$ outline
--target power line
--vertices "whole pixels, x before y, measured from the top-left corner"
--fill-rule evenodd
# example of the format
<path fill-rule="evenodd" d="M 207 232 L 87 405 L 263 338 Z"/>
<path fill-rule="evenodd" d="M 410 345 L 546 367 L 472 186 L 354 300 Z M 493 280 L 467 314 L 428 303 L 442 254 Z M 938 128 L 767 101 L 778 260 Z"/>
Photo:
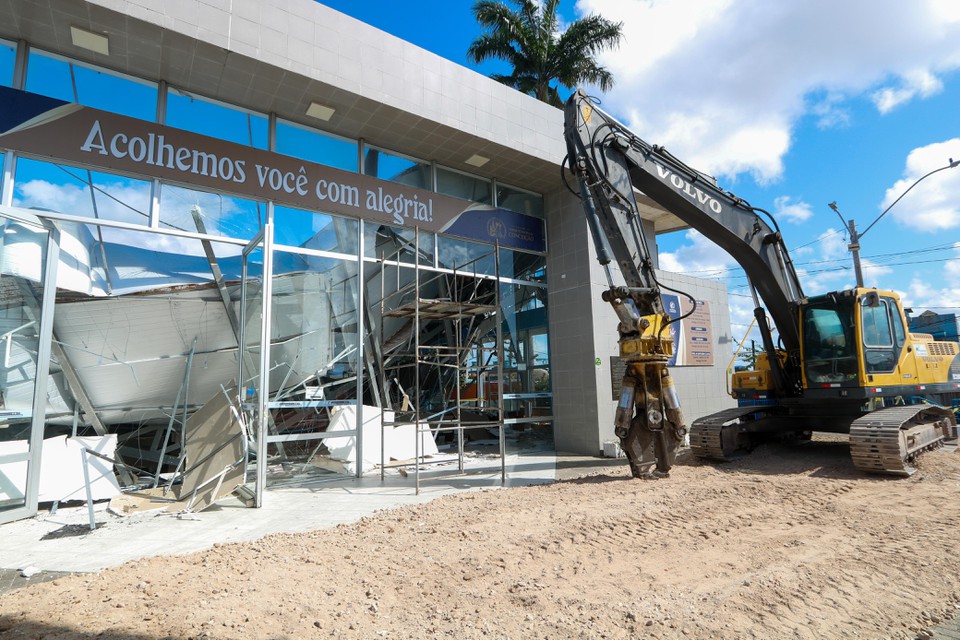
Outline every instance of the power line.
<path fill-rule="evenodd" d="M 859 234 L 861 238 L 875 225 L 883 218 L 885 214 L 915 187 L 922 181 L 935 173 L 960 166 L 960 160 L 956 161 L 950 158 L 947 165 L 931 171 L 919 178 L 913 183 L 882 212 L 864 231 Z"/>
<path fill-rule="evenodd" d="M 960 256 L 955 257 L 927 260 L 918 260 L 898 262 L 887 261 L 866 265 L 864 269 L 879 268 L 897 266 L 906 266 L 947 262 L 960 260 Z M 735 279 L 746 279 L 749 277 L 744 273 L 736 273 L 731 270 L 731 273 L 713 278 L 706 276 L 701 276 L 705 279 L 711 279 L 717 281 L 721 281 Z M 810 269 L 804 270 L 804 275 L 813 275 L 838 270 L 837 267 L 826 268 L 818 269 Z M 837 262 L 845 262 L 842 260 L 831 260 L 827 261 L 822 261 L 806 263 L 804 265 L 828 265 Z M 728 282 L 729 286 L 746 287 L 748 284 L 735 284 Z M 846 271 L 851 267 L 844 265 L 840 265 L 839 269 Z M 694 272 L 683 272 L 682 274 L 688 275 Z M 906 255 L 911 252 L 905 252 L 899 255 Z M 892 256 L 890 260 L 896 259 L 897 256 Z"/>
<path fill-rule="evenodd" d="M 800 249 L 822 241 L 839 233 L 842 233 L 842 231 L 834 229 L 830 229 L 828 233 L 822 235 L 814 240 L 799 246 L 795 247 L 792 251 L 796 251 Z"/>
<path fill-rule="evenodd" d="M 870 260 L 876 265 L 882 266 L 893 260 L 906 255 L 915 255 L 957 249 L 956 242 L 950 242 L 944 244 L 936 245 L 929 247 L 892 253 L 887 253 L 864 256 L 864 260 Z M 727 273 L 735 273 L 742 270 L 739 266 L 719 268 L 684 271 L 683 274 L 714 274 L 718 278 Z M 830 258 L 819 260 L 813 260 L 805 262 L 794 262 L 795 266 L 800 267 L 812 265 L 827 265 L 847 262 L 848 258 Z M 737 274 L 732 277 L 745 277 Z"/>

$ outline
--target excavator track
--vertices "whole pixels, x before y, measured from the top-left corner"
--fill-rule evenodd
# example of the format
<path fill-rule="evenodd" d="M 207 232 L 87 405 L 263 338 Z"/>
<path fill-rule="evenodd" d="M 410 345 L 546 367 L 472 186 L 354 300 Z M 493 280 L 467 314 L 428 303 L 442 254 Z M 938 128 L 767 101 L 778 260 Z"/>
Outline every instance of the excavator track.
<path fill-rule="evenodd" d="M 890 474 L 905 477 L 912 475 L 917 469 L 911 465 L 914 459 L 920 453 L 940 446 L 949 435 L 951 425 L 955 425 L 956 421 L 952 412 L 944 408 L 931 405 L 909 405 L 881 409 L 860 417 L 850 425 L 850 452 L 855 467 L 865 472 Z"/>
<path fill-rule="evenodd" d="M 727 460 L 739 449 L 738 444 L 739 426 L 745 416 L 764 412 L 764 407 L 736 407 L 703 417 L 693 422 L 690 429 L 690 444 L 692 453 L 697 457 L 718 460 Z"/>

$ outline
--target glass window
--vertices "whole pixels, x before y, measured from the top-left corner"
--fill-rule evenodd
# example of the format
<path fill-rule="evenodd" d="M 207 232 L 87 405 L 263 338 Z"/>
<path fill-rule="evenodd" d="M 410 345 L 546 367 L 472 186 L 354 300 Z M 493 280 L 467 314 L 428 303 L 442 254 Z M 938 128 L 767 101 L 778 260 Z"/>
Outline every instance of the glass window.
<path fill-rule="evenodd" d="M 856 345 L 852 335 L 853 311 L 851 303 L 842 301 L 836 306 L 808 306 L 803 311 L 803 345 L 804 363 L 808 384 L 856 382 L 858 375 Z"/>
<path fill-rule="evenodd" d="M 546 284 L 546 256 L 522 252 L 509 249 L 500 249 L 500 276 L 506 278 L 533 281 Z"/>
<path fill-rule="evenodd" d="M 543 197 L 533 193 L 502 185 L 497 185 L 497 206 L 512 211 L 541 218 L 543 218 Z"/>
<path fill-rule="evenodd" d="M 867 293 L 861 300 L 861 318 L 863 334 L 864 352 L 864 360 L 867 373 L 881 373 L 893 371 L 896 367 L 898 356 L 893 339 L 893 328 L 891 324 L 892 306 L 891 301 L 879 298 L 875 293 Z"/>
<path fill-rule="evenodd" d="M 439 266 L 444 268 L 462 270 L 467 272 L 488 275 L 496 275 L 495 248 L 491 246 L 450 237 L 440 236 L 438 240 L 438 250 Z"/>
<path fill-rule="evenodd" d="M 319 258 L 278 250 L 274 256 L 272 327 L 273 343 L 270 356 L 274 364 L 269 375 L 272 392 L 283 396 L 304 386 L 319 387 L 320 398 L 329 399 L 355 398 L 359 345 L 357 295 L 359 283 L 357 262 L 333 258 Z"/>
<path fill-rule="evenodd" d="M 266 218 L 266 207 L 264 203 L 216 193 L 167 184 L 161 186 L 160 207 L 160 226 L 164 227 L 242 239 L 249 239 L 258 233 Z"/>
<path fill-rule="evenodd" d="M 898 345 L 904 344 L 905 340 L 905 330 L 903 322 L 898 310 L 898 306 L 891 301 L 890 300 L 889 305 L 892 318 L 895 337 Z"/>
<path fill-rule="evenodd" d="M 358 172 L 358 146 L 356 142 L 332 136 L 306 126 L 278 120 L 276 128 L 276 144 L 277 152 L 317 163 L 353 172 Z"/>
<path fill-rule="evenodd" d="M 382 179 L 428 190 L 432 190 L 432 166 L 428 163 L 397 155 L 371 147 L 365 147 L 363 171 L 364 174 Z"/>
<path fill-rule="evenodd" d="M 99 270 L 101 260 L 105 262 L 108 285 L 111 292 L 116 294 L 130 293 L 185 284 L 202 284 L 214 282 L 214 277 L 203 244 L 200 240 L 149 232 L 88 225 L 89 233 L 103 243 L 104 251 L 95 255 L 95 263 Z M 229 282 L 239 280 L 241 276 L 241 246 L 212 242 L 211 246 L 224 279 Z"/>
<path fill-rule="evenodd" d="M 437 192 L 483 204 L 492 204 L 492 187 L 490 181 L 447 169 L 437 167 Z"/>
<path fill-rule="evenodd" d="M 504 376 L 510 384 L 509 392 L 520 396 L 505 400 L 504 408 L 508 416 L 530 420 L 551 415 L 551 402 L 550 361 L 547 335 L 548 325 L 546 305 L 547 288 L 532 286 L 501 283 L 500 288 L 500 302 L 503 314 Z"/>
<path fill-rule="evenodd" d="M 101 420 L 111 429 L 155 422 L 166 424 L 171 407 L 188 395 L 191 410 L 198 408 L 237 378 L 237 340 L 218 290 L 212 286 L 213 276 L 201 241 L 126 229 L 97 228 L 94 224 L 62 227 L 61 239 L 63 247 L 87 243 L 91 238 L 104 237 L 103 252 L 97 251 L 107 266 L 110 297 L 99 296 L 60 301 L 56 304 L 57 340 L 72 361 Z M 228 282 L 238 277 L 240 247 L 210 243 Z M 157 463 L 138 459 L 133 446 L 127 462 L 155 473 Z M 194 354 L 187 393 L 181 390 L 191 350 Z M 73 405 L 68 388 L 57 377 L 51 376 L 62 396 Z M 72 418 L 72 410 L 55 422 L 69 434 Z M 227 286 L 236 308 L 239 302 L 239 287 L 232 283 Z M 173 287 L 179 284 L 209 285 L 184 291 Z"/>
<path fill-rule="evenodd" d="M 414 256 L 419 248 L 419 265 L 434 266 L 435 234 L 421 231 L 418 240 L 416 230 L 403 227 L 393 227 L 378 224 L 374 222 L 366 221 L 364 227 L 364 249 L 362 254 L 366 257 L 394 261 L 398 260 L 403 263 L 414 264 Z"/>
<path fill-rule="evenodd" d="M 5 267 L 0 273 L 0 285 L 4 293 L 0 313 L 0 348 L 3 354 L 0 360 L 0 442 L 20 441 L 20 451 L 26 451 L 29 445 L 34 389 L 38 370 L 37 359 L 40 343 L 40 322 L 44 321 L 41 310 L 42 290 L 47 284 L 45 278 L 45 259 L 48 248 L 48 233 L 31 225 L 24 225 L 0 216 L 0 263 Z M 7 509 L 24 505 L 26 462 L 17 462 L 12 449 L 7 449 L 7 455 L 0 457 L 0 511 Z M 68 409 L 51 393 L 51 409 L 68 413 Z"/>
<path fill-rule="evenodd" d="M 880 300 L 876 306 L 861 305 L 861 315 L 863 330 L 863 341 L 866 346 L 888 347 L 893 345 L 886 300 Z"/>
<path fill-rule="evenodd" d="M 86 217 L 119 221 L 145 225 L 149 223 L 151 184 L 147 181 L 21 157 L 16 163 L 14 205 Z"/>
<path fill-rule="evenodd" d="M 269 385 L 269 400 L 289 402 L 284 408 L 271 410 L 272 421 L 279 435 L 295 435 L 297 440 L 268 445 L 268 454 L 273 459 L 279 455 L 284 463 L 267 470 L 267 484 L 288 481 L 288 464 L 297 463 L 309 474 L 311 468 L 318 471 L 316 457 L 321 443 L 329 450 L 319 455 L 342 458 L 346 455 L 342 445 L 335 445 L 333 439 L 337 437 L 337 409 L 330 411 L 297 404 L 304 401 L 356 401 L 361 336 L 357 303 L 360 281 L 357 261 L 299 255 L 292 251 L 279 250 L 274 253 L 274 274 L 272 282 L 270 364 L 264 375 L 265 386 Z"/>
<path fill-rule="evenodd" d="M 14 44 L 0 40 L 0 85 L 5 86 L 12 86 L 15 65 L 16 49 Z"/>
<path fill-rule="evenodd" d="M 356 256 L 358 247 L 358 221 L 347 218 L 311 212 L 288 207 L 274 206 L 274 240 L 276 244 L 298 247 L 314 250 L 336 252 Z"/>
<path fill-rule="evenodd" d="M 32 92 L 152 122 L 156 119 L 157 91 L 156 85 L 103 69 L 85 65 L 31 49 L 28 60 L 26 90 Z"/>
<path fill-rule="evenodd" d="M 185 91 L 171 87 L 168 92 L 166 118 L 166 125 L 261 149 L 267 149 L 268 141 L 268 119 L 265 115 L 256 114 L 191 94 Z"/>

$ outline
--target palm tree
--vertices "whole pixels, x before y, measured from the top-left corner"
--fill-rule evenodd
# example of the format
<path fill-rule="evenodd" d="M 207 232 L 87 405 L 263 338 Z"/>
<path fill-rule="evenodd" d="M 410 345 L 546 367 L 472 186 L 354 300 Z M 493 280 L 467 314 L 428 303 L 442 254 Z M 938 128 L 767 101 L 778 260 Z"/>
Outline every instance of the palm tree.
<path fill-rule="evenodd" d="M 472 9 L 476 19 L 486 31 L 470 45 L 466 55 L 478 63 L 491 59 L 501 59 L 513 65 L 513 74 L 490 74 L 492 78 L 555 106 L 563 106 L 556 84 L 571 89 L 582 83 L 594 84 L 605 92 L 613 86 L 614 81 L 610 72 L 598 64 L 595 57 L 602 50 L 616 47 L 622 39 L 622 23 L 614 23 L 596 15 L 576 20 L 563 33 L 559 33 L 557 10 L 560 0 L 509 0 L 517 7 L 516 11 L 497 0 L 478 0 Z"/>

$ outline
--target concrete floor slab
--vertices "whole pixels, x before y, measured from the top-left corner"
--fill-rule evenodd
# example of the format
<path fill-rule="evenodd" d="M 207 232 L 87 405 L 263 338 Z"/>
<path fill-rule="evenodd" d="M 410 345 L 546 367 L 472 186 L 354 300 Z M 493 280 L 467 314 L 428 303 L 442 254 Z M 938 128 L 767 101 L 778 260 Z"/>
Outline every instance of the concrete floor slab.
<path fill-rule="evenodd" d="M 106 504 L 95 505 L 97 529 L 90 531 L 87 507 L 60 508 L 55 514 L 46 513 L 0 527 L 4 542 L 0 549 L 0 570 L 14 571 L 31 565 L 47 572 L 92 572 L 144 557 L 185 554 L 207 549 L 218 543 L 252 541 L 273 533 L 299 532 L 353 522 L 379 511 L 409 504 L 419 504 L 453 493 L 554 482 L 557 476 L 557 459 L 554 453 L 538 453 L 531 455 L 507 456 L 507 481 L 501 486 L 499 459 L 470 459 L 465 462 L 465 474 L 459 474 L 456 470 L 432 468 L 420 472 L 421 490 L 416 494 L 413 474 L 403 477 L 394 472 L 381 482 L 379 473 L 359 479 L 343 478 L 315 480 L 301 485 L 268 488 L 262 509 L 249 509 L 233 498 L 226 498 L 206 511 L 181 517 L 158 512 L 122 517 L 108 512 Z"/>

